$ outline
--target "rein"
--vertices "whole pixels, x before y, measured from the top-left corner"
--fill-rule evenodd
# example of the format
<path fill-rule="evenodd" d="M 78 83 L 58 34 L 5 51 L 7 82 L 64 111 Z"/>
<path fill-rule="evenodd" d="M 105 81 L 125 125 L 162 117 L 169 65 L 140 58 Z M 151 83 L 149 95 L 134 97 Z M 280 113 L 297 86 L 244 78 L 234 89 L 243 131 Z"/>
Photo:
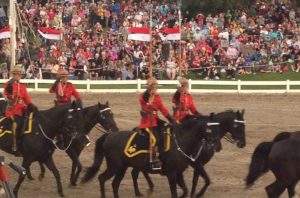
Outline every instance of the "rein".
<path fill-rule="evenodd" d="M 206 141 L 203 137 L 202 141 L 201 146 L 200 146 L 198 151 L 195 157 L 194 157 L 191 155 L 186 154 L 179 145 L 178 142 L 178 141 L 175 134 L 173 135 L 177 149 L 181 154 L 193 162 L 195 162 L 199 157 L 203 149 L 204 145 L 206 142 Z"/>
<path fill-rule="evenodd" d="M 111 133 L 112 132 L 108 132 L 107 130 L 105 130 L 103 126 L 101 126 L 98 122 L 95 126 L 95 127 L 98 131 L 102 133 L 107 134 Z"/>
<path fill-rule="evenodd" d="M 56 149 L 58 149 L 60 151 L 64 151 L 68 150 L 70 146 L 75 138 L 75 136 L 73 135 L 67 147 L 65 148 L 67 149 L 60 149 L 57 145 L 56 143 L 58 142 L 54 139 L 49 138 L 44 131 L 41 125 L 39 123 L 38 125 L 44 137 L 48 140 L 52 142 Z"/>

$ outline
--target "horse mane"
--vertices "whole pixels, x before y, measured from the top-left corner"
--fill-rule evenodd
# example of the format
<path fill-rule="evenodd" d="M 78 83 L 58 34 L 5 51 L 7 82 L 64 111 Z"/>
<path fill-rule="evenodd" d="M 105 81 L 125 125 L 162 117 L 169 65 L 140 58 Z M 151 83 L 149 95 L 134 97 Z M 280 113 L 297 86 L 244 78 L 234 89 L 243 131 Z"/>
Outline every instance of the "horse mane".
<path fill-rule="evenodd" d="M 228 109 L 223 112 L 219 112 L 222 113 L 237 113 L 232 109 Z"/>
<path fill-rule="evenodd" d="M 188 115 L 182 120 L 181 121 L 181 127 L 185 129 L 189 129 L 193 128 L 196 122 L 197 122 L 197 118 L 193 116 L 189 115 Z"/>

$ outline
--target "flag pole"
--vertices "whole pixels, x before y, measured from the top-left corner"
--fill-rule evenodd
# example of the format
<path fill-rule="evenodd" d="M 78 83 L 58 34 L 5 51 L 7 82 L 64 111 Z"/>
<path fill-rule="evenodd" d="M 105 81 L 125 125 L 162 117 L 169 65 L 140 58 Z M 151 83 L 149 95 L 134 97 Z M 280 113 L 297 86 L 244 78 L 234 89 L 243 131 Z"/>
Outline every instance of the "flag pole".
<path fill-rule="evenodd" d="M 152 41 L 152 7 L 150 10 L 150 39 L 149 54 L 149 77 L 152 78 L 153 76 L 152 60 L 153 55 L 152 52 L 152 48 L 153 48 L 152 44 L 153 46 Z"/>
<path fill-rule="evenodd" d="M 182 74 L 182 50 L 181 35 L 181 0 L 179 0 L 178 4 L 178 8 L 179 22 L 179 31 L 180 35 L 179 44 L 179 63 L 178 61 L 179 67 L 179 76 L 183 75 Z"/>
<path fill-rule="evenodd" d="M 16 14 L 15 9 L 16 3 L 15 5 L 15 0 L 10 0 L 9 3 L 9 10 L 10 14 L 9 18 L 10 32 L 10 42 L 11 60 L 11 64 L 10 68 L 14 67 L 16 63 L 15 51 L 16 49 Z"/>

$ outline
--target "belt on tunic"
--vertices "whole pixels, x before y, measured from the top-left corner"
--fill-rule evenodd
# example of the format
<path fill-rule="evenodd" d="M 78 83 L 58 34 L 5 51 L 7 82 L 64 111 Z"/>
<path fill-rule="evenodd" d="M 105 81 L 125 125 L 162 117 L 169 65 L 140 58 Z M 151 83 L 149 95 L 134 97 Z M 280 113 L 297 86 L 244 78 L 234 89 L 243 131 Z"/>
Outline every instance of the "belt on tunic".
<path fill-rule="evenodd" d="M 8 100 L 8 106 L 15 106 L 13 105 L 18 103 L 21 104 L 25 104 L 25 101 L 22 99 L 17 99 L 15 100 Z"/>

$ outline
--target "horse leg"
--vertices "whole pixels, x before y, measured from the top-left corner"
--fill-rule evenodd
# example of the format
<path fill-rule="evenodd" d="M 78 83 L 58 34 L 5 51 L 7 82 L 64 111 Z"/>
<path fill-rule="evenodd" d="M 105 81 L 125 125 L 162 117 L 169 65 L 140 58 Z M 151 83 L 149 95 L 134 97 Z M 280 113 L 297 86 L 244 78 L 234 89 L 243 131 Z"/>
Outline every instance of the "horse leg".
<path fill-rule="evenodd" d="M 143 174 L 148 184 L 149 188 L 148 192 L 149 190 L 149 193 L 152 193 L 154 189 L 154 185 L 149 175 L 146 171 L 142 171 Z"/>
<path fill-rule="evenodd" d="M 196 168 L 194 168 L 193 178 L 192 183 L 191 196 L 189 197 L 194 197 L 196 188 L 198 182 L 199 176 L 199 170 Z"/>
<path fill-rule="evenodd" d="M 293 198 L 295 195 L 295 188 L 297 183 L 293 184 L 288 186 L 288 192 L 289 198 Z"/>
<path fill-rule="evenodd" d="M 21 185 L 25 178 L 25 175 L 21 174 L 20 173 L 17 183 L 14 188 L 14 193 L 16 198 L 18 197 L 18 192 Z M 22 167 L 26 169 L 27 170 L 28 170 L 32 162 L 33 161 L 28 160 L 30 159 L 24 158 L 23 157 Z"/>
<path fill-rule="evenodd" d="M 110 168 L 107 168 L 103 173 L 99 175 L 98 179 L 99 181 L 101 194 L 101 198 L 105 198 L 105 182 L 111 178 L 111 177 L 115 175 L 115 173 L 114 169 Z"/>
<path fill-rule="evenodd" d="M 27 178 L 32 181 L 33 180 L 35 179 L 32 177 L 30 166 L 26 171 Z"/>
<path fill-rule="evenodd" d="M 210 184 L 210 179 L 204 168 L 204 166 L 200 165 L 201 166 L 197 166 L 196 170 L 197 168 L 199 172 L 198 172 L 203 178 L 205 182 L 204 186 L 202 188 L 198 194 L 197 193 L 196 197 L 200 197 L 203 196 L 206 190 Z"/>
<path fill-rule="evenodd" d="M 182 188 L 183 192 L 183 194 L 179 197 L 182 198 L 187 197 L 188 193 L 188 190 L 184 180 L 183 173 L 181 172 L 180 171 L 177 175 L 177 184 Z"/>
<path fill-rule="evenodd" d="M 57 185 L 57 189 L 59 194 L 59 196 L 64 197 L 63 190 L 62 186 L 61 179 L 58 169 L 57 169 L 53 160 L 52 156 L 50 157 L 44 162 L 48 169 L 52 172 L 55 177 Z"/>
<path fill-rule="evenodd" d="M 176 186 L 177 176 L 176 171 L 171 171 L 173 172 L 170 172 L 166 174 L 168 179 L 170 189 L 171 193 L 171 197 L 173 198 L 177 198 L 178 197 L 177 194 Z"/>
<path fill-rule="evenodd" d="M 133 168 L 131 172 L 133 182 L 134 188 L 135 196 L 140 197 L 144 196 L 143 195 L 140 191 L 138 185 L 138 181 L 137 183 L 138 176 L 140 171 L 134 168 Z"/>
<path fill-rule="evenodd" d="M 127 167 L 123 167 L 122 169 L 118 171 L 114 179 L 113 178 L 112 186 L 113 188 L 114 198 L 119 198 L 119 194 L 118 193 L 119 187 L 121 182 L 124 177 L 125 173 L 127 169 Z"/>
<path fill-rule="evenodd" d="M 265 189 L 267 193 L 269 198 L 279 198 L 280 195 L 284 192 L 285 188 L 286 187 L 281 184 L 280 183 L 280 182 L 276 180 L 276 181 L 271 184 L 265 188 Z"/>
<path fill-rule="evenodd" d="M 44 179 L 45 175 L 45 170 L 46 172 L 45 167 L 42 162 L 39 162 L 39 167 L 40 165 L 41 172 L 39 176 L 39 181 L 42 181 Z"/>
<path fill-rule="evenodd" d="M 67 152 L 68 156 L 71 158 L 72 162 L 72 169 L 70 179 L 70 184 L 71 186 L 75 186 L 77 185 L 77 181 L 80 173 L 82 169 L 82 166 L 79 160 L 79 157 L 80 151 L 79 154 L 76 152 L 71 148 L 69 148 L 69 150 Z M 77 168 L 77 173 L 76 171 Z"/>

